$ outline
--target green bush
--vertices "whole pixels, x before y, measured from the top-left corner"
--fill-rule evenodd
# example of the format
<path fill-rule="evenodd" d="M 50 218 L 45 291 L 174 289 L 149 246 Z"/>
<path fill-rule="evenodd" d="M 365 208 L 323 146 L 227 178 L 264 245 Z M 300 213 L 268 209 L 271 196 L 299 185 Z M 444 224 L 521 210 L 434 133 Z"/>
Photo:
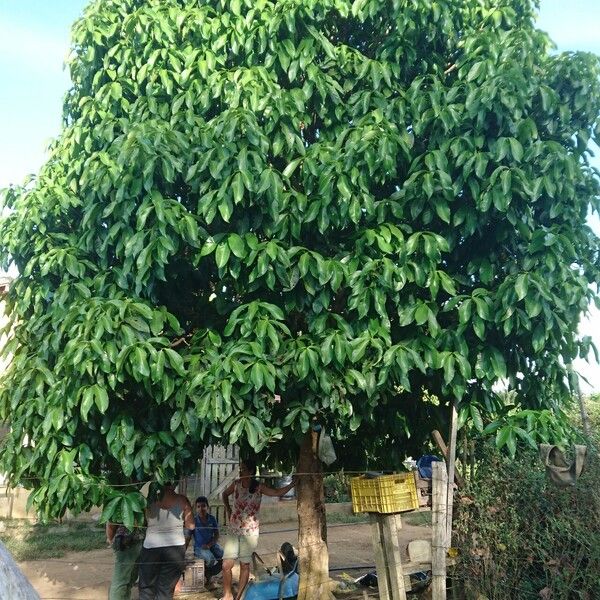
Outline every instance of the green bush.
<path fill-rule="evenodd" d="M 495 600 L 538 598 L 557 600 L 594 600 L 600 598 L 600 465 L 597 452 L 590 443 L 587 467 L 576 487 L 558 488 L 547 479 L 544 468 L 536 452 L 524 449 L 512 460 L 490 447 L 484 449 L 475 474 L 458 497 L 455 518 L 456 545 L 460 548 L 460 559 L 454 573 L 455 583 L 466 599 Z"/>
<path fill-rule="evenodd" d="M 331 474 L 324 477 L 324 488 L 325 502 L 330 503 L 347 502 L 351 500 L 348 477 L 342 473 L 334 473 L 336 474 Z"/>

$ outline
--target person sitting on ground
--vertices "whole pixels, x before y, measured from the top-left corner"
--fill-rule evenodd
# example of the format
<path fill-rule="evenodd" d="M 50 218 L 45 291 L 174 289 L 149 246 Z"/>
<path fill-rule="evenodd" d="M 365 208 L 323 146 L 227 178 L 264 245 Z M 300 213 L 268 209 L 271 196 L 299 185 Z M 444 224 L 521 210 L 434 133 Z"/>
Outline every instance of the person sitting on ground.
<path fill-rule="evenodd" d="M 223 550 L 217 542 L 219 537 L 219 532 L 217 519 L 213 515 L 209 513 L 209 503 L 207 497 L 201 496 L 196 499 L 195 505 L 196 511 L 194 537 L 194 557 L 203 559 L 205 564 L 207 579 L 218 573 L 222 565 L 221 560 L 223 556 Z"/>
<path fill-rule="evenodd" d="M 235 600 L 240 600 L 249 579 L 251 557 L 257 547 L 259 534 L 259 513 L 262 495 L 281 497 L 296 485 L 294 479 L 289 485 L 275 490 L 259 482 L 254 476 L 256 472 L 256 462 L 251 459 L 245 459 L 240 462 L 240 477 L 223 492 L 223 499 L 229 522 L 229 533 L 224 544 L 223 581 L 224 594 L 222 600 L 233 600 L 232 585 L 232 570 L 235 559 L 240 561 L 240 573 L 238 591 Z M 233 508 L 229 502 L 229 498 L 233 494 Z"/>

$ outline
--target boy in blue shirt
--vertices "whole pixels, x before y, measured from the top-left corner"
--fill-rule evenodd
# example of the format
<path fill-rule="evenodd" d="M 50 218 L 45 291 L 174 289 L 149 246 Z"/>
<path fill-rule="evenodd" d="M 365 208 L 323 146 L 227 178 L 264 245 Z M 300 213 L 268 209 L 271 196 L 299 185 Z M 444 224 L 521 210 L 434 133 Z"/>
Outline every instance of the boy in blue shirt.
<path fill-rule="evenodd" d="M 221 560 L 223 556 L 223 550 L 217 543 L 219 535 L 218 523 L 215 517 L 209 513 L 209 507 L 208 498 L 201 496 L 196 499 L 195 505 L 197 513 L 195 517 L 194 544 L 194 557 L 203 559 L 205 563 L 207 579 L 219 572 L 221 567 Z"/>

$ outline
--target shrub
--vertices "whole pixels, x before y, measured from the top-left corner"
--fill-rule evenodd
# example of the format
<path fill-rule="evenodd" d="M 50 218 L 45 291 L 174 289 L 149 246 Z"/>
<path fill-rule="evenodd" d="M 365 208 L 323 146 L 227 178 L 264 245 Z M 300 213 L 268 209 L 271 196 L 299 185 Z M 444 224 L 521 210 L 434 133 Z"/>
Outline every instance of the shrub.
<path fill-rule="evenodd" d="M 455 521 L 456 542 L 460 549 L 460 560 L 455 571 L 458 585 L 466 598 L 494 600 L 541 598 L 556 600 L 591 600 L 600 598 L 600 464 L 596 450 L 591 447 L 586 469 L 574 488 L 558 488 L 547 479 L 544 468 L 536 452 L 529 450 L 521 451 L 516 459 L 511 459 L 486 446 L 474 475 L 458 498 Z"/>
<path fill-rule="evenodd" d="M 324 486 L 325 502 L 328 503 L 347 502 L 351 500 L 349 488 L 349 481 L 347 476 L 342 473 L 328 474 L 324 479 Z"/>

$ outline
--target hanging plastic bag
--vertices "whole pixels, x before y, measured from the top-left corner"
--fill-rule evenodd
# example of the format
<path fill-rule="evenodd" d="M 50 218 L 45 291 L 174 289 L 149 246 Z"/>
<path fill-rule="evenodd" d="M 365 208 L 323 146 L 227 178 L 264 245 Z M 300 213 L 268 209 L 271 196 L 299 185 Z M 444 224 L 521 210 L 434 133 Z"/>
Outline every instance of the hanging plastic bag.
<path fill-rule="evenodd" d="M 336 461 L 337 457 L 334 448 L 331 437 L 323 429 L 319 437 L 318 448 L 318 457 L 324 464 L 328 466 Z"/>

